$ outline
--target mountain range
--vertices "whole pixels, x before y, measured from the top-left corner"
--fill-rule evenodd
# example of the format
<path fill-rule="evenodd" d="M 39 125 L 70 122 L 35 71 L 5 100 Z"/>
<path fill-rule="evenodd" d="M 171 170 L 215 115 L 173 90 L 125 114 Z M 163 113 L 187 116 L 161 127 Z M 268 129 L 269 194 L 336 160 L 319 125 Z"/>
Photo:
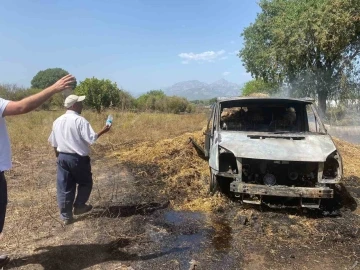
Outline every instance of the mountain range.
<path fill-rule="evenodd" d="M 241 86 L 235 83 L 230 82 L 224 79 L 219 80 L 209 84 L 196 80 L 185 81 L 177 83 L 171 86 L 164 89 L 165 94 L 169 96 L 177 96 L 184 97 L 191 101 L 192 100 L 201 100 L 210 99 L 215 97 L 238 96 L 240 95 L 240 90 Z"/>

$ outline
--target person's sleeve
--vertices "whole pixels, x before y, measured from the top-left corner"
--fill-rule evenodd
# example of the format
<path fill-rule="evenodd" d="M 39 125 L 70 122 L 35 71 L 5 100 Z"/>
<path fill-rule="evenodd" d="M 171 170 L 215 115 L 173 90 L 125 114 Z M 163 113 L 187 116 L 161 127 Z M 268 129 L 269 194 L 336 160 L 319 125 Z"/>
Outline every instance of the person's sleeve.
<path fill-rule="evenodd" d="M 53 129 L 48 139 L 49 143 L 53 146 L 51 147 L 58 147 L 58 146 L 55 135 L 54 131 Z"/>
<path fill-rule="evenodd" d="M 0 117 L 3 117 L 3 112 L 4 112 L 6 107 L 10 101 L 8 100 L 7 100 L 0 98 Z"/>
<path fill-rule="evenodd" d="M 52 130 L 50 135 L 48 139 L 48 141 L 51 145 L 53 147 L 58 147 L 58 143 L 57 143 L 55 134 L 54 130 L 55 124 L 55 122 L 52 127 Z"/>
<path fill-rule="evenodd" d="M 81 136 L 83 139 L 84 140 L 91 145 L 92 144 L 97 140 L 98 136 L 93 129 L 88 121 L 84 119 L 81 119 L 80 126 L 80 130 Z"/>

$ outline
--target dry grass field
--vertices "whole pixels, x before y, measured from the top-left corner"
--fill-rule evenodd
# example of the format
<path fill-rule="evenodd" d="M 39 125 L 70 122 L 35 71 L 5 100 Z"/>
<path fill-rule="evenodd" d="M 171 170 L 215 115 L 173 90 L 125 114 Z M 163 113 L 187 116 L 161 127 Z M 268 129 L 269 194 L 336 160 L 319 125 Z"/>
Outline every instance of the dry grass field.
<path fill-rule="evenodd" d="M 9 189 L 9 204 L 4 237 L 0 243 L 0 249 L 10 254 L 13 259 L 6 269 L 188 269 L 190 259 L 198 262 L 198 269 L 355 269 L 360 266 L 360 212 L 358 206 L 360 202 L 360 146 L 335 139 L 345 163 L 344 186 L 338 186 L 340 213 L 334 216 L 283 210 L 275 211 L 243 206 L 222 196 L 211 197 L 207 194 L 208 174 L 207 162 L 199 158 L 189 141 L 189 137 L 194 137 L 198 142 L 203 143 L 202 129 L 206 123 L 206 116 L 202 114 L 180 115 L 143 113 L 105 112 L 100 115 L 86 110 L 83 114 L 97 131 L 102 127 L 109 113 L 114 115 L 114 127 L 92 147 L 92 162 L 94 185 L 91 201 L 95 208 L 91 214 L 79 217 L 74 224 L 64 227 L 59 221 L 56 200 L 56 161 L 53 151 L 47 142 L 52 123 L 62 112 L 38 112 L 7 119 L 13 154 L 13 169 L 6 173 Z"/>
<path fill-rule="evenodd" d="M 326 126 L 326 127 L 328 131 L 331 135 L 356 144 L 360 144 L 360 126 Z"/>

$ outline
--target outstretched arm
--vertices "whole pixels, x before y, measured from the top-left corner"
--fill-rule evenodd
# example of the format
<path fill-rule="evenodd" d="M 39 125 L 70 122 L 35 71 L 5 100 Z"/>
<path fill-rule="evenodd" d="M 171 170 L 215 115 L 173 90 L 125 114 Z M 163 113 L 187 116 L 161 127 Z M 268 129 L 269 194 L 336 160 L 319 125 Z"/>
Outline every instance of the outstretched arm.
<path fill-rule="evenodd" d="M 52 96 L 57 93 L 65 90 L 71 88 L 71 87 L 75 81 L 75 77 L 69 74 L 60 79 L 56 83 L 40 92 L 31 96 L 25 98 L 19 101 L 10 101 L 6 107 L 3 113 L 3 117 L 6 116 L 16 115 L 23 114 L 27 113 L 35 109 L 41 105 Z"/>
<path fill-rule="evenodd" d="M 98 138 L 102 135 L 106 133 L 110 130 L 111 126 L 111 125 L 108 126 L 107 124 L 101 131 L 97 133 L 97 138 Z"/>
<path fill-rule="evenodd" d="M 91 145 L 92 144 L 101 136 L 110 130 L 111 126 L 105 126 L 102 130 L 97 133 L 95 133 L 95 132 L 88 121 L 83 118 L 81 119 L 82 123 L 80 125 L 81 135 L 84 140 Z"/>

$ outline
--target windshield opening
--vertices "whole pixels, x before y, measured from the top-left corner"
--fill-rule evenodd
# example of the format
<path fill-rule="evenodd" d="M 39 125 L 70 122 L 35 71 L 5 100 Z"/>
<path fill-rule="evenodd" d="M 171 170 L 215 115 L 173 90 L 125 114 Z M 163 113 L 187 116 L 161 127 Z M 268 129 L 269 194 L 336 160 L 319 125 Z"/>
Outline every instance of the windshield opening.
<path fill-rule="evenodd" d="M 305 104 L 301 103 L 283 103 L 253 104 L 242 104 L 239 106 L 222 106 L 220 114 L 220 126 L 221 130 L 236 131 L 272 132 L 301 132 L 308 131 L 304 121 Z M 231 104 L 234 105 L 240 105 L 238 104 Z"/>

